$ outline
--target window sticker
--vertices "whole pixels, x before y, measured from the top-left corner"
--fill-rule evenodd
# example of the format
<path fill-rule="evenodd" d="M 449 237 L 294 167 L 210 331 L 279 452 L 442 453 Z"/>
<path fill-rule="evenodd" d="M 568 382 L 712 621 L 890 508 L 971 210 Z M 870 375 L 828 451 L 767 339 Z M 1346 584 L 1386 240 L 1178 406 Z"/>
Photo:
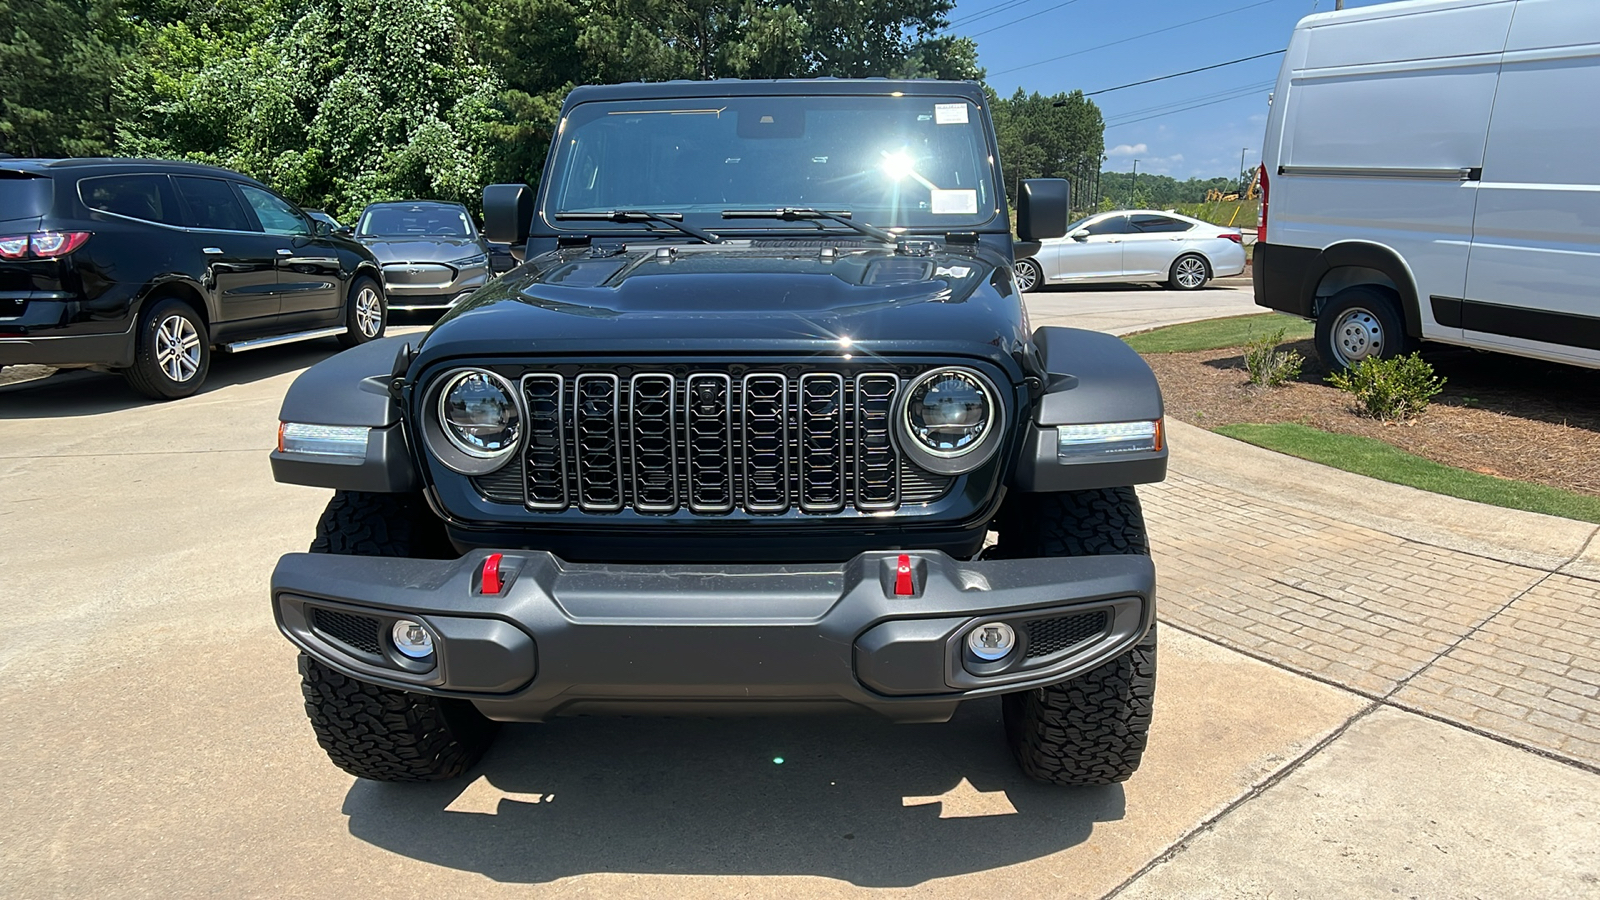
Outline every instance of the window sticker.
<path fill-rule="evenodd" d="M 968 104 L 964 103 L 943 103 L 935 105 L 935 123 L 941 125 L 950 124 L 968 124 Z"/>
<path fill-rule="evenodd" d="M 972 189 L 960 190 L 949 190 L 933 189 L 931 193 L 931 213 L 938 215 L 971 215 L 977 213 L 977 191 Z"/>

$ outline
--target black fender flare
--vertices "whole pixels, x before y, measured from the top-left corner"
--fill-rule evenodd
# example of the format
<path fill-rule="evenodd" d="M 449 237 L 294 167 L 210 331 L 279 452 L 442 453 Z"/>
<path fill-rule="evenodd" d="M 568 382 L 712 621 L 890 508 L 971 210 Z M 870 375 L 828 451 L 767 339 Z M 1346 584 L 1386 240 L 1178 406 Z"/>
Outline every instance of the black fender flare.
<path fill-rule="evenodd" d="M 390 390 L 396 368 L 410 360 L 412 335 L 379 339 L 345 351 L 312 366 L 294 380 L 284 398 L 279 415 L 280 422 L 314 425 L 363 427 L 369 429 L 365 458 L 316 456 L 273 450 L 271 461 L 274 477 L 278 482 L 336 489 L 385 493 L 403 493 L 417 490 L 420 484 L 402 420 L 402 409 Z"/>
<path fill-rule="evenodd" d="M 1399 294 L 1406 331 L 1411 337 L 1420 338 L 1422 334 L 1421 316 L 1418 290 L 1410 269 L 1398 252 L 1383 245 L 1357 241 L 1347 241 L 1334 244 L 1322 250 L 1304 273 L 1301 289 L 1306 310 L 1315 309 L 1317 290 L 1329 272 L 1341 267 L 1355 267 L 1372 269 L 1382 273 L 1393 282 Z"/>
<path fill-rule="evenodd" d="M 1161 421 L 1165 412 L 1160 387 L 1147 362 L 1121 339 L 1105 333 L 1071 328 L 1048 326 L 1035 330 L 1031 346 L 1036 355 L 1037 369 L 1043 371 L 1042 392 L 1034 405 L 1032 421 L 1024 424 L 1016 465 L 1012 467 L 1011 488 L 1026 492 L 1071 491 L 1159 482 L 1165 479 L 1168 455 L 1163 436 L 1156 450 L 1119 452 L 1108 456 L 1064 458 L 1059 455 L 1058 426 Z"/>

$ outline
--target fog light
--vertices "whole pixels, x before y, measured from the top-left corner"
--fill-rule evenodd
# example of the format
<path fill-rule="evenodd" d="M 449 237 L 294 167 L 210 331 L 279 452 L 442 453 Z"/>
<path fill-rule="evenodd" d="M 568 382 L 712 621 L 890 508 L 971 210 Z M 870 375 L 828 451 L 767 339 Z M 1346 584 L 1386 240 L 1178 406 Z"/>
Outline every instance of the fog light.
<path fill-rule="evenodd" d="M 1016 632 L 1010 625 L 998 622 L 982 624 L 969 633 L 967 640 L 968 647 L 976 657 L 987 661 L 999 660 L 1006 656 L 1016 647 Z"/>
<path fill-rule="evenodd" d="M 434 641 L 431 632 L 422 624 L 414 621 L 401 619 L 396 621 L 392 629 L 392 640 L 397 650 L 402 654 L 413 659 L 425 659 L 434 653 Z"/>

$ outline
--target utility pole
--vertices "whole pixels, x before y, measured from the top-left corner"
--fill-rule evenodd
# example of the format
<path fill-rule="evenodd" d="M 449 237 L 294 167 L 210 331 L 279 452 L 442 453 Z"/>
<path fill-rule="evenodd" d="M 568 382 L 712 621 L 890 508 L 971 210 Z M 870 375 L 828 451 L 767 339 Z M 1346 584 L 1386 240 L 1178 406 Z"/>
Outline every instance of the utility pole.
<path fill-rule="evenodd" d="M 1344 9 L 1344 0 L 1335 0 L 1335 11 Z"/>
<path fill-rule="evenodd" d="M 1127 208 L 1132 208 L 1134 204 L 1134 199 L 1136 190 L 1137 176 L 1137 167 L 1139 160 L 1134 158 L 1133 162 L 1132 175 L 1127 205 Z"/>
<path fill-rule="evenodd" d="M 1241 148 L 1241 155 L 1239 169 L 1241 183 L 1243 186 L 1244 180 L 1244 170 L 1243 165 L 1246 154 L 1250 148 Z"/>

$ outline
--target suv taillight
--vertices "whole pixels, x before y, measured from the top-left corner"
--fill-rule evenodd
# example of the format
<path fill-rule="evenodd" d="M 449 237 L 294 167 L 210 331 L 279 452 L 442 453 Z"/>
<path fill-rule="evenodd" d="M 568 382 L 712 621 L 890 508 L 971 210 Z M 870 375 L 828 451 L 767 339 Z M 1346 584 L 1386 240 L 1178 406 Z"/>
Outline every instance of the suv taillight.
<path fill-rule="evenodd" d="M 50 259 L 67 255 L 82 246 L 93 233 L 87 232 L 37 232 L 32 234 L 0 236 L 0 258 L 9 259 L 41 258 Z"/>
<path fill-rule="evenodd" d="M 1265 243 L 1267 238 L 1269 195 L 1269 176 L 1264 162 L 1260 168 L 1260 200 L 1256 243 Z"/>

